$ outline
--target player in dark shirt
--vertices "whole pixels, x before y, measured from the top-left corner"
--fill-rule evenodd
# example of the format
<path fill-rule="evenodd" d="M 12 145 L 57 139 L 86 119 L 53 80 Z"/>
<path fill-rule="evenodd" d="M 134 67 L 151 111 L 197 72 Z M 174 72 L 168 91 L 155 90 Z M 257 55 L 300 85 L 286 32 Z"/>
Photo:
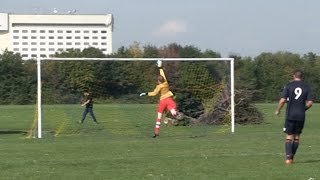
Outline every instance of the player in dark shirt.
<path fill-rule="evenodd" d="M 98 123 L 93 112 L 93 102 L 91 94 L 88 92 L 84 92 L 84 98 L 85 96 L 84 102 L 80 105 L 85 106 L 85 109 L 83 113 L 82 118 L 80 122 L 81 123 L 83 123 L 85 119 L 87 114 L 89 113 L 90 114 L 92 118 L 95 123 Z"/>
<path fill-rule="evenodd" d="M 282 92 L 281 97 L 279 101 L 278 106 L 275 112 L 276 115 L 279 115 L 281 110 L 283 106 L 287 103 L 285 119 L 284 130 L 286 134 L 285 146 L 286 158 L 286 164 L 290 164 L 293 163 L 294 154 L 295 155 L 299 145 L 300 135 L 303 129 L 305 121 L 305 114 L 306 110 L 312 106 L 313 102 L 311 95 L 311 91 L 309 87 L 306 83 L 302 81 L 303 75 L 302 71 L 298 70 L 293 72 L 293 80 L 285 86 Z"/>

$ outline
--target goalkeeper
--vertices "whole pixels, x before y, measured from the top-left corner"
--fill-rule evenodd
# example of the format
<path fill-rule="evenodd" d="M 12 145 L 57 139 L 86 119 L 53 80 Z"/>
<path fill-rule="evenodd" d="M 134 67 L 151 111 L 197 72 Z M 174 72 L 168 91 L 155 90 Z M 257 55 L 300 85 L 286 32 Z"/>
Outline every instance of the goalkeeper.
<path fill-rule="evenodd" d="M 160 94 L 160 100 L 158 105 L 156 123 L 154 131 L 154 136 L 152 137 L 156 138 L 158 135 L 159 137 L 159 132 L 161 124 L 161 119 L 163 114 L 166 109 L 170 111 L 173 116 L 175 117 L 179 114 L 178 113 L 176 109 L 176 104 L 172 97 L 174 96 L 172 92 L 170 91 L 168 83 L 162 67 L 162 61 L 158 60 L 157 63 L 159 69 L 160 75 L 158 75 L 157 82 L 158 83 L 154 90 L 152 92 L 142 93 L 141 92 L 140 96 L 155 96 L 159 94 Z"/>

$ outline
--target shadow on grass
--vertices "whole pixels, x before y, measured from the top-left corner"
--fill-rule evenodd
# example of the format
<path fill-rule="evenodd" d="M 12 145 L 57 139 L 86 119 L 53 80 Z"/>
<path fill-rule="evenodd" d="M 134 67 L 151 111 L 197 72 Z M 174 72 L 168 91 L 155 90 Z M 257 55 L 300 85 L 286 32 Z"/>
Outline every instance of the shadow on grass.
<path fill-rule="evenodd" d="M 27 131 L 19 130 L 0 130 L 0 135 L 3 134 L 27 134 L 28 132 Z"/>
<path fill-rule="evenodd" d="M 312 160 L 308 160 L 296 162 L 297 163 L 319 163 L 320 161 L 320 159 L 314 159 Z"/>

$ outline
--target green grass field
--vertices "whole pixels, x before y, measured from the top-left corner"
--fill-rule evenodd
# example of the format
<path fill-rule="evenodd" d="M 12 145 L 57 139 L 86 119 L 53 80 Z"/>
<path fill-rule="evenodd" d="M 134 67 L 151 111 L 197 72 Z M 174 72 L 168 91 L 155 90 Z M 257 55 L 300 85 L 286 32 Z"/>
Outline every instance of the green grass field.
<path fill-rule="evenodd" d="M 95 105 L 95 113 L 100 124 L 94 124 L 89 115 L 83 125 L 76 122 L 81 118 L 82 108 L 76 105 L 62 106 L 46 106 L 43 110 L 43 139 L 26 138 L 27 132 L 32 125 L 35 113 L 33 106 L 0 106 L 0 179 L 67 179 L 93 179 L 154 180 L 161 179 L 168 180 L 243 179 L 292 179 L 303 180 L 320 179 L 320 141 L 319 126 L 320 106 L 316 105 L 308 112 L 307 120 L 294 165 L 284 165 L 284 135 L 282 131 L 283 117 L 277 117 L 273 115 L 276 104 L 258 104 L 258 106 L 265 115 L 265 123 L 258 125 L 243 126 L 237 125 L 235 133 L 231 135 L 229 126 L 223 126 L 167 127 L 163 125 L 158 139 L 152 139 L 156 109 L 154 105 Z"/>

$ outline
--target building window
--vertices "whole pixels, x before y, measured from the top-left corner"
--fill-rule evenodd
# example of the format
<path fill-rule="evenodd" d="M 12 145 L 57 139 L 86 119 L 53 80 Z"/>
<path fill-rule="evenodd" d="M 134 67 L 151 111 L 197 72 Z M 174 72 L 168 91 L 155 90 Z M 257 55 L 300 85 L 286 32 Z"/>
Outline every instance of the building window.
<path fill-rule="evenodd" d="M 97 38 L 99 37 L 96 36 L 92 37 L 92 39 L 99 39 Z"/>
<path fill-rule="evenodd" d="M 49 42 L 49 45 L 54 45 L 54 42 Z"/>
<path fill-rule="evenodd" d="M 22 54 L 22 57 L 28 57 L 28 55 L 26 54 Z"/>
<path fill-rule="evenodd" d="M 67 42 L 66 45 L 72 45 L 72 43 L 71 42 Z"/>
<path fill-rule="evenodd" d="M 40 36 L 40 39 L 45 39 L 45 36 Z"/>
<path fill-rule="evenodd" d="M 13 45 L 19 45 L 19 42 L 13 42 Z"/>
<path fill-rule="evenodd" d="M 40 45 L 45 45 L 47 43 L 44 42 L 40 42 Z"/>
<path fill-rule="evenodd" d="M 99 32 L 95 30 L 93 31 L 91 32 L 93 33 L 97 33 Z"/>
<path fill-rule="evenodd" d="M 22 39 L 28 39 L 28 36 L 22 36 Z"/>
<path fill-rule="evenodd" d="M 58 39 L 63 39 L 63 37 L 62 36 L 58 36 Z"/>
<path fill-rule="evenodd" d="M 58 42 L 58 45 L 63 45 L 63 43 L 62 42 Z"/>
<path fill-rule="evenodd" d="M 107 51 L 107 49 L 101 49 L 101 51 Z"/>
<path fill-rule="evenodd" d="M 46 51 L 46 49 L 44 48 L 40 48 L 40 51 Z"/>
<path fill-rule="evenodd" d="M 76 36 L 75 39 L 80 39 L 80 36 Z"/>
<path fill-rule="evenodd" d="M 108 32 L 104 30 L 105 31 L 102 31 L 100 32 L 104 34 Z"/>
<path fill-rule="evenodd" d="M 40 30 L 40 33 L 45 33 L 45 30 Z"/>
<path fill-rule="evenodd" d="M 13 39 L 19 39 L 19 36 L 13 36 Z"/>
<path fill-rule="evenodd" d="M 54 33 L 54 30 L 50 30 L 47 32 L 51 33 Z"/>
<path fill-rule="evenodd" d="M 13 33 L 19 33 L 19 30 L 13 30 Z"/>
<path fill-rule="evenodd" d="M 62 30 L 58 30 L 57 33 L 63 33 L 63 31 Z"/>
<path fill-rule="evenodd" d="M 49 48 L 49 51 L 55 51 L 55 49 L 53 48 Z"/>
<path fill-rule="evenodd" d="M 75 45 L 81 45 L 81 43 L 80 42 L 76 42 Z"/>
<path fill-rule="evenodd" d="M 84 33 L 89 33 L 89 31 L 85 30 Z"/>
<path fill-rule="evenodd" d="M 67 30 L 66 33 L 72 33 L 72 31 L 71 30 Z"/>
<path fill-rule="evenodd" d="M 87 42 L 85 42 L 84 45 L 89 45 L 89 43 Z"/>
<path fill-rule="evenodd" d="M 103 36 L 102 35 L 101 39 L 107 39 L 107 37 Z"/>
<path fill-rule="evenodd" d="M 66 39 L 72 39 L 72 37 L 71 36 L 67 36 Z"/>
<path fill-rule="evenodd" d="M 101 45 L 107 45 L 107 43 L 103 42 L 102 41 Z"/>
<path fill-rule="evenodd" d="M 22 51 L 24 51 L 24 52 L 29 50 L 27 49 L 29 48 L 23 48 Z"/>
<path fill-rule="evenodd" d="M 41 54 L 40 57 L 45 58 L 46 58 L 46 55 L 45 54 Z"/>
<path fill-rule="evenodd" d="M 93 42 L 92 45 L 98 45 L 98 43 L 97 42 Z"/>
<path fill-rule="evenodd" d="M 32 54 L 31 57 L 37 57 L 37 55 L 36 54 Z"/>
<path fill-rule="evenodd" d="M 31 48 L 31 51 L 37 51 L 37 48 Z"/>
<path fill-rule="evenodd" d="M 31 42 L 31 45 L 37 45 L 37 43 L 35 42 Z"/>
<path fill-rule="evenodd" d="M 63 48 L 58 48 L 57 51 L 63 51 Z"/>
<path fill-rule="evenodd" d="M 85 36 L 84 39 L 89 39 L 89 37 L 87 36 Z"/>
<path fill-rule="evenodd" d="M 31 39 L 37 39 L 37 37 L 35 36 L 31 36 Z"/>
<path fill-rule="evenodd" d="M 31 33 L 37 33 L 37 31 L 35 30 L 31 30 Z"/>
<path fill-rule="evenodd" d="M 78 30 L 76 30 L 75 33 L 80 33 L 80 31 Z"/>
<path fill-rule="evenodd" d="M 28 30 L 22 30 L 22 33 L 28 33 Z"/>
<path fill-rule="evenodd" d="M 19 48 L 14 48 L 13 51 L 19 51 Z"/>
<path fill-rule="evenodd" d="M 54 36 L 49 36 L 49 39 L 54 39 Z"/>

